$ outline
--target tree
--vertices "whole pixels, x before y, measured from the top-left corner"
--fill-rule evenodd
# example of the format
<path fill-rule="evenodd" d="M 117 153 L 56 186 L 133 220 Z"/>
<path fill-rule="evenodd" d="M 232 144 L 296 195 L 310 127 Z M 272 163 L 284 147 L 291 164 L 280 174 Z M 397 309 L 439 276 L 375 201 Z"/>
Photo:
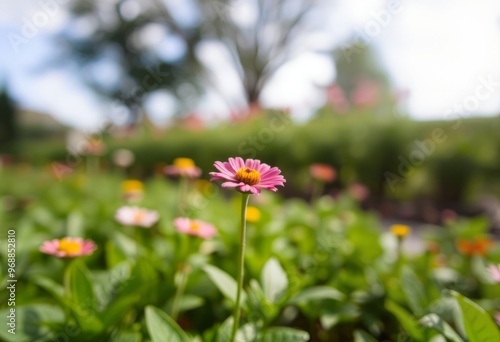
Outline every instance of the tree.
<path fill-rule="evenodd" d="M 0 152 L 12 152 L 13 145 L 17 138 L 18 134 L 16 119 L 16 110 L 14 104 L 7 91 L 4 87 L 0 92 Z"/>
<path fill-rule="evenodd" d="M 127 0 L 108 2 L 93 0 L 79 0 L 72 8 L 75 26 L 80 23 L 90 23 L 94 29 L 85 35 L 77 36 L 67 32 L 63 37 L 68 47 L 66 57 L 75 55 L 88 83 L 101 94 L 124 103 L 133 110 L 133 118 L 137 118 L 145 94 L 164 87 L 181 99 L 180 103 L 192 103 L 184 98 L 181 86 L 188 83 L 198 94 L 202 91 L 198 85 L 209 79 L 196 57 L 196 50 L 201 42 L 209 40 L 219 41 L 231 52 L 234 66 L 239 72 L 247 103 L 257 103 L 265 84 L 281 66 L 301 51 L 299 39 L 318 28 L 309 14 L 318 8 L 318 4 L 328 2 L 319 0 L 251 0 L 246 2 L 255 15 L 251 23 L 244 23 L 234 16 L 235 12 L 244 13 L 245 9 L 239 8 L 241 1 L 219 0 L 194 0 L 183 3 L 158 0 L 147 1 Z M 150 45 L 144 41 L 149 31 L 163 31 L 183 44 L 186 52 L 176 59 L 165 59 Z M 109 85 L 88 72 L 86 66 L 93 65 L 106 58 L 117 64 L 123 75 L 119 82 Z M 156 80 L 154 87 L 144 86 L 146 78 L 151 78 L 151 67 L 160 70 L 160 80 Z M 178 6 L 191 10 L 193 20 L 185 20 Z M 136 95 L 141 90 L 141 96 Z"/>

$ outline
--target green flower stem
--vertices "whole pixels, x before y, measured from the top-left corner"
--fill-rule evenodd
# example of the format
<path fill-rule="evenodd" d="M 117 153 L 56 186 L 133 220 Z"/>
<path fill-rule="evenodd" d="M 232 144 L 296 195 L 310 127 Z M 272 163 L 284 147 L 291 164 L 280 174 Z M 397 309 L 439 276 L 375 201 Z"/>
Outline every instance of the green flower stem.
<path fill-rule="evenodd" d="M 238 328 L 239 324 L 240 314 L 241 300 L 241 296 L 244 274 L 244 261 L 246 228 L 246 212 L 248 204 L 250 193 L 242 193 L 241 218 L 241 229 L 240 244 L 239 263 L 237 283 L 237 291 L 235 307 L 234 314 L 234 320 L 230 342 L 234 342 Z"/>
<path fill-rule="evenodd" d="M 139 258 L 140 254 L 140 250 L 143 243 L 142 232 L 141 230 L 144 228 L 137 226 L 135 226 L 131 228 L 133 228 L 135 236 L 136 251 L 136 257 Z"/>
<path fill-rule="evenodd" d="M 92 176 L 94 176 L 98 173 L 99 165 L 99 158 L 96 156 L 92 155 L 88 155 L 87 158 L 87 173 Z"/>
<path fill-rule="evenodd" d="M 322 195 L 324 190 L 325 184 L 324 182 L 318 180 L 314 180 L 311 195 L 311 203 L 315 203 L 321 196 Z"/>
<path fill-rule="evenodd" d="M 179 180 L 178 197 L 178 215 L 182 216 L 185 214 L 186 210 L 187 199 L 188 191 L 188 180 L 185 176 L 181 176 Z"/>
<path fill-rule="evenodd" d="M 187 282 L 188 276 L 188 267 L 184 264 L 182 264 L 181 267 L 180 274 L 179 283 L 177 287 L 175 295 L 173 300 L 172 307 L 171 317 L 175 320 L 177 320 L 179 314 L 180 308 L 180 302 L 182 297 L 184 293 Z"/>
<path fill-rule="evenodd" d="M 398 236 L 397 239 L 397 253 L 396 270 L 396 274 L 398 274 L 399 275 L 403 260 L 402 261 L 403 255 L 403 238 Z"/>

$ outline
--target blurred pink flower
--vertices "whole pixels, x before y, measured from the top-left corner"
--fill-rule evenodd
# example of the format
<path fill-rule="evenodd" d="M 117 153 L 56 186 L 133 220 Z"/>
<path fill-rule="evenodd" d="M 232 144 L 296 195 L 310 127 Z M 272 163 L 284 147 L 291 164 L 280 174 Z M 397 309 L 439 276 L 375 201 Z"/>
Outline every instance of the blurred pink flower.
<path fill-rule="evenodd" d="M 491 277 L 496 283 L 500 283 L 500 264 L 498 265 L 490 265 L 487 269 Z"/>
<path fill-rule="evenodd" d="M 165 174 L 171 176 L 179 176 L 189 178 L 197 178 L 202 174 L 201 169 L 197 167 L 192 159 L 188 158 L 176 158 L 173 163 L 173 165 L 166 166 L 164 170 Z"/>
<path fill-rule="evenodd" d="M 327 88 L 327 101 L 334 109 L 335 110 L 339 112 L 344 112 L 348 110 L 349 105 L 344 93 L 343 89 L 338 85 L 334 84 Z"/>
<path fill-rule="evenodd" d="M 351 93 L 351 100 L 354 105 L 360 107 L 370 107 L 374 105 L 379 101 L 380 93 L 380 88 L 378 84 L 372 80 L 365 78 L 361 78 L 357 83 L 356 87 Z"/>
<path fill-rule="evenodd" d="M 183 217 L 179 217 L 174 220 L 174 224 L 178 232 L 192 235 L 200 237 L 205 239 L 210 238 L 216 234 L 216 228 L 210 224 L 200 220 L 195 220 Z"/>
<path fill-rule="evenodd" d="M 320 181 L 331 183 L 329 182 L 335 181 L 334 180 L 336 176 L 336 171 L 334 168 L 327 164 L 315 163 L 310 166 L 310 173 L 313 178 Z"/>
<path fill-rule="evenodd" d="M 456 212 L 450 209 L 446 209 L 442 211 L 441 216 L 443 222 L 449 224 L 455 222 L 458 216 Z"/>
<path fill-rule="evenodd" d="M 218 161 L 213 165 L 221 172 L 209 172 L 213 177 L 209 181 L 221 180 L 225 180 L 221 187 L 227 187 L 238 188 L 238 191 L 245 193 L 257 194 L 261 193 L 261 188 L 273 191 L 277 191 L 276 186 L 283 186 L 286 181 L 277 167 L 271 167 L 259 160 L 247 159 L 245 162 L 241 157 L 229 158 L 228 162 L 222 162 Z"/>
<path fill-rule="evenodd" d="M 369 195 L 369 189 L 365 186 L 362 184 L 358 183 L 354 183 L 350 185 L 349 186 L 348 190 L 351 196 L 355 199 L 360 202 L 364 201 Z"/>
<path fill-rule="evenodd" d="M 69 258 L 81 256 L 88 255 L 92 254 L 97 248 L 92 240 L 84 240 L 78 237 L 74 238 L 70 237 L 66 237 L 61 239 L 54 239 L 49 241 L 45 241 L 39 249 L 42 253 L 53 255 L 60 258 Z"/>
<path fill-rule="evenodd" d="M 105 146 L 102 140 L 95 138 L 89 138 L 91 139 L 87 140 L 82 152 L 87 155 L 93 155 L 97 156 L 101 155 L 106 151 Z"/>
<path fill-rule="evenodd" d="M 496 312 L 495 314 L 495 318 L 496 324 L 500 326 L 500 312 Z"/>
<path fill-rule="evenodd" d="M 138 226 L 146 228 L 149 228 L 157 222 L 159 218 L 159 213 L 153 210 L 148 210 L 143 208 L 126 206 L 118 209 L 115 215 L 115 219 L 120 223 L 124 225 L 131 226 Z"/>

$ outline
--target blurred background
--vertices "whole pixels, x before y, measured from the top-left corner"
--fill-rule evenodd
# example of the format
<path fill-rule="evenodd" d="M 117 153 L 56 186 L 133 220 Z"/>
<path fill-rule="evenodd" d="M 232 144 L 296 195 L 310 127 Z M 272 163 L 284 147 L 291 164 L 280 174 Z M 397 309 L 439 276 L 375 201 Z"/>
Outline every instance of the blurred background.
<path fill-rule="evenodd" d="M 259 159 L 281 168 L 288 181 L 283 196 L 310 199 L 315 190 L 309 173 L 311 165 L 319 163 L 332 167 L 335 172 L 322 191 L 334 195 L 347 189 L 357 195 L 365 208 L 377 209 L 384 218 L 438 223 L 449 209 L 462 215 L 487 214 L 494 227 L 500 226 L 500 116 L 500 2 L 492 0 L 465 1 L 437 0 L 402 1 L 368 0 L 146 0 L 21 0 L 0 3 L 0 169 L 3 192 L 24 179 L 21 174 L 42 171 L 58 180 L 73 172 L 86 172 L 86 157 L 93 154 L 97 171 L 124 172 L 126 177 L 146 178 L 159 173 L 177 157 L 190 157 L 202 168 L 206 179 L 214 161 L 234 156 Z M 5 174 L 10 169 L 17 175 L 12 182 Z"/>

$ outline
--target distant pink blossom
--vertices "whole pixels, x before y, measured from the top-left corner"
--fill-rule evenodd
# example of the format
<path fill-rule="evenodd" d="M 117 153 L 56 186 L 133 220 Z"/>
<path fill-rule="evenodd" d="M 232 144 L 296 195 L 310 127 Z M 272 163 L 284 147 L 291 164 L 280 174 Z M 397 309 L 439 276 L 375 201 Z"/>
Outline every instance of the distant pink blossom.
<path fill-rule="evenodd" d="M 334 180 L 336 176 L 336 171 L 334 168 L 327 164 L 317 163 L 310 165 L 310 173 L 313 178 L 320 181 L 329 183 L 334 181 Z"/>
<path fill-rule="evenodd" d="M 138 226 L 146 228 L 149 228 L 156 223 L 159 219 L 159 214 L 155 211 L 137 207 L 125 206 L 118 209 L 115 215 L 115 219 L 120 223 L 124 225 L 131 226 Z"/>
<path fill-rule="evenodd" d="M 348 190 L 351 196 L 355 198 L 356 200 L 361 202 L 368 198 L 369 194 L 369 190 L 365 185 L 358 183 L 354 183 L 350 185 Z"/>
<path fill-rule="evenodd" d="M 54 239 L 49 241 L 45 241 L 39 249 L 42 253 L 53 255 L 60 258 L 69 258 L 81 256 L 88 255 L 92 254 L 97 248 L 92 240 L 84 240 L 78 237 L 74 238 L 70 237 L 66 237 L 61 239 Z"/>
<path fill-rule="evenodd" d="M 361 78 L 357 83 L 356 87 L 351 93 L 351 100 L 354 105 L 360 107 L 370 107 L 374 105 L 379 101 L 380 93 L 380 88 L 378 84 L 372 80 L 365 78 Z"/>
<path fill-rule="evenodd" d="M 174 224 L 178 232 L 196 236 L 206 239 L 210 238 L 216 234 L 216 230 L 214 226 L 206 222 L 199 220 L 195 220 L 183 217 L 179 217 L 174 220 Z"/>
<path fill-rule="evenodd" d="M 456 212 L 450 209 L 446 209 L 441 212 L 441 217 L 443 222 L 449 224 L 455 222 L 458 216 Z"/>
<path fill-rule="evenodd" d="M 340 112 L 344 112 L 348 110 L 349 105 L 344 92 L 342 88 L 339 85 L 335 84 L 327 88 L 327 101 L 336 111 Z"/>
<path fill-rule="evenodd" d="M 272 191 L 277 191 L 276 186 L 283 186 L 286 181 L 277 167 L 271 167 L 259 160 L 247 159 L 245 162 L 241 157 L 229 158 L 228 162 L 223 162 L 217 161 L 214 165 L 220 172 L 209 172 L 213 176 L 210 181 L 223 180 L 222 187 L 232 187 L 243 193 L 260 194 L 262 188 Z"/>
<path fill-rule="evenodd" d="M 490 265 L 487 269 L 491 277 L 496 283 L 500 283 L 500 264 L 498 265 Z"/>

